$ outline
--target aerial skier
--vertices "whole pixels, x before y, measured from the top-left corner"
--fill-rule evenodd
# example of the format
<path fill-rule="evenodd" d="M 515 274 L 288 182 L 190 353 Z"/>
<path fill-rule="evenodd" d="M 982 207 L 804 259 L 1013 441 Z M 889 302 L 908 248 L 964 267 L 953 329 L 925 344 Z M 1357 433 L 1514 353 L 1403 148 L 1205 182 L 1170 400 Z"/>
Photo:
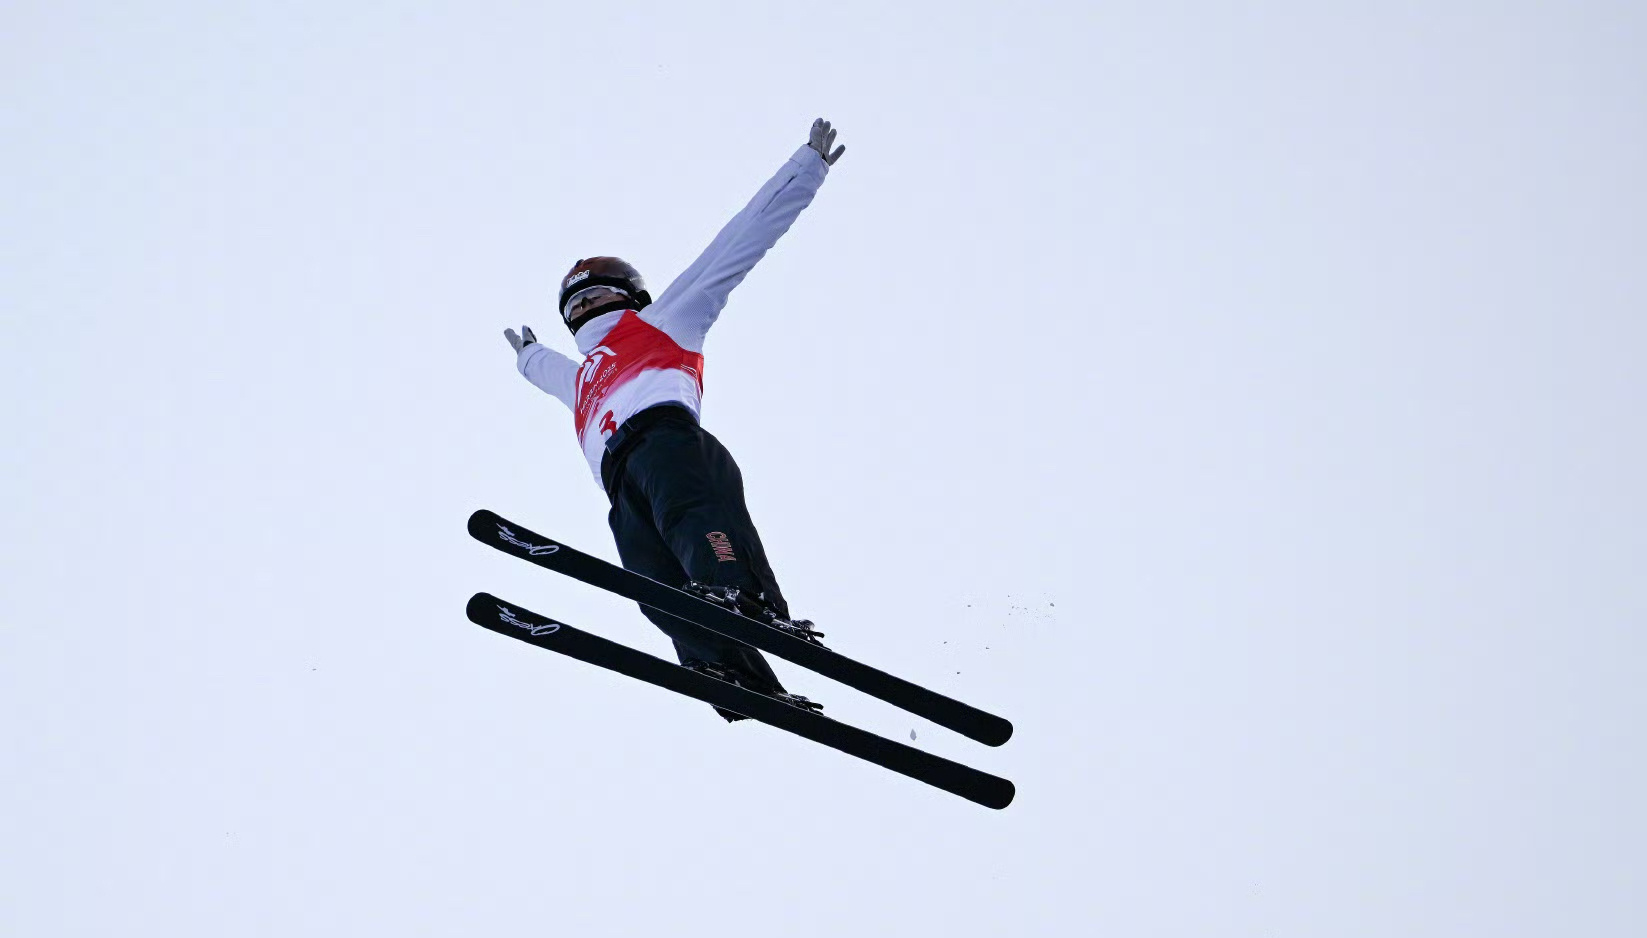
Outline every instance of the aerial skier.
<path fill-rule="evenodd" d="M 822 118 L 813 123 L 808 143 L 799 148 L 654 303 L 638 270 L 616 256 L 579 259 L 561 282 L 558 308 L 584 359 L 580 363 L 537 342 L 530 327 L 505 330 L 521 375 L 571 408 L 577 436 L 594 475 L 610 501 L 609 521 L 623 566 L 665 584 L 690 587 L 705 598 L 736 609 L 812 642 L 819 635 L 806 620 L 793 620 L 746 507 L 740 470 L 727 449 L 700 425 L 704 339 L 735 288 L 811 202 L 845 146 L 834 146 L 836 131 Z M 810 710 L 820 706 L 785 690 L 763 656 L 753 648 L 643 605 L 641 611 L 671 639 L 682 665 Z M 744 717 L 717 707 L 728 721 Z"/>

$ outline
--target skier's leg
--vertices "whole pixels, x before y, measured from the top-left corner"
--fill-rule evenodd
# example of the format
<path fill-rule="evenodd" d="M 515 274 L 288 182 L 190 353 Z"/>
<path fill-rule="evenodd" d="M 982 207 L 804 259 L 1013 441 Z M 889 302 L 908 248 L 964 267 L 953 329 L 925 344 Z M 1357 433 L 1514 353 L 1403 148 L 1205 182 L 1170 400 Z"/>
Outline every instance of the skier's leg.
<path fill-rule="evenodd" d="M 691 578 L 658 530 L 652 515 L 651 505 L 641 490 L 626 478 L 616 486 L 609 521 L 622 563 L 625 568 L 672 586 L 683 585 Z M 740 674 L 753 678 L 753 690 L 782 691 L 782 687 L 769 665 L 756 650 L 706 629 L 643 605 L 641 610 L 658 628 L 671 638 L 682 663 L 694 660 L 733 666 Z"/>
<path fill-rule="evenodd" d="M 782 618 L 790 618 L 788 606 L 769 562 L 761 539 L 747 507 L 741 472 L 729 450 L 714 436 L 704 431 L 706 453 L 716 478 L 725 480 L 722 484 L 726 539 L 721 549 L 737 556 L 746 569 L 746 578 L 754 582 L 756 592 L 764 595 L 764 602 Z M 727 564 L 717 561 L 717 568 Z"/>
<path fill-rule="evenodd" d="M 648 452 L 637 464 L 631 456 L 631 475 L 648 500 L 656 526 L 681 566 L 698 582 L 716 586 L 731 586 L 754 593 L 764 593 L 767 601 L 781 617 L 789 618 L 788 609 L 746 504 L 741 472 L 731 454 L 719 440 L 696 425 L 674 423 L 657 427 L 642 448 Z"/>

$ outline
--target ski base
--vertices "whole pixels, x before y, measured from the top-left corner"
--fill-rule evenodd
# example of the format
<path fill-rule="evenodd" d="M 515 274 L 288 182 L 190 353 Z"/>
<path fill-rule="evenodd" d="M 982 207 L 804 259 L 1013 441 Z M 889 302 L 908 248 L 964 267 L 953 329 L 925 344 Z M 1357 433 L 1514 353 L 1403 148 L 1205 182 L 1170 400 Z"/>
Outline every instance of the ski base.
<path fill-rule="evenodd" d="M 467 617 L 475 623 L 503 635 L 649 683 L 798 735 L 993 809 L 1004 809 L 1014 798 L 1015 788 L 1012 782 L 686 668 L 541 615 L 483 592 L 474 595 L 467 605 Z"/>
<path fill-rule="evenodd" d="M 998 746 L 1009 740 L 1013 725 L 1005 719 L 880 670 L 671 586 L 582 552 L 527 529 L 484 508 L 473 513 L 468 522 L 469 534 L 482 543 L 550 570 L 578 579 L 772 654 L 878 698 L 987 745 Z"/>

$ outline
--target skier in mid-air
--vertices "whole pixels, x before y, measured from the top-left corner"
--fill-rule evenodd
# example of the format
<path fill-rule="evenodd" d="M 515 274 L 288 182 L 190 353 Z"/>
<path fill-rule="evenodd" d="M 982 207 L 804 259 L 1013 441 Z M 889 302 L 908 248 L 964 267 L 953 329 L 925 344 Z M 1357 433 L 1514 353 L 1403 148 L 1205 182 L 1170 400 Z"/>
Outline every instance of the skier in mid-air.
<path fill-rule="evenodd" d="M 577 436 L 593 472 L 611 502 L 609 522 L 624 567 L 674 587 L 692 585 L 700 595 L 776 625 L 796 636 L 816 641 L 810 622 L 792 620 L 746 506 L 740 472 L 727 448 L 699 425 L 704 339 L 734 289 L 810 203 L 845 146 L 834 147 L 836 132 L 822 118 L 813 123 L 809 138 L 654 303 L 638 270 L 615 256 L 580 258 L 560 283 L 559 310 L 584 358 L 580 363 L 538 343 L 530 327 L 504 330 L 524 377 L 571 408 Z M 682 665 L 809 709 L 820 705 L 787 693 L 759 651 L 643 605 L 642 612 L 672 639 Z M 728 720 L 743 718 L 716 708 Z"/>

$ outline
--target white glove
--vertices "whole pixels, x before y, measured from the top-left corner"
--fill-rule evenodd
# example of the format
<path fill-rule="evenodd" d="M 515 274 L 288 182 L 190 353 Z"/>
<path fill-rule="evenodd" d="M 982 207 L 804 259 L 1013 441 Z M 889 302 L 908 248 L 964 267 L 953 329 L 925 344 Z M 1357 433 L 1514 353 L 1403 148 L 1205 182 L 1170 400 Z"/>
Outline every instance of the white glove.
<path fill-rule="evenodd" d="M 830 148 L 833 144 L 836 136 L 836 131 L 831 128 L 831 123 L 820 118 L 814 122 L 810 132 L 809 146 L 820 154 L 828 165 L 832 166 L 845 151 L 844 145 L 836 148 L 831 155 Z"/>
<path fill-rule="evenodd" d="M 536 339 L 530 327 L 523 325 L 521 335 L 517 335 L 513 329 L 505 329 L 504 334 L 509 343 L 516 353 L 526 346 L 536 343 Z"/>

